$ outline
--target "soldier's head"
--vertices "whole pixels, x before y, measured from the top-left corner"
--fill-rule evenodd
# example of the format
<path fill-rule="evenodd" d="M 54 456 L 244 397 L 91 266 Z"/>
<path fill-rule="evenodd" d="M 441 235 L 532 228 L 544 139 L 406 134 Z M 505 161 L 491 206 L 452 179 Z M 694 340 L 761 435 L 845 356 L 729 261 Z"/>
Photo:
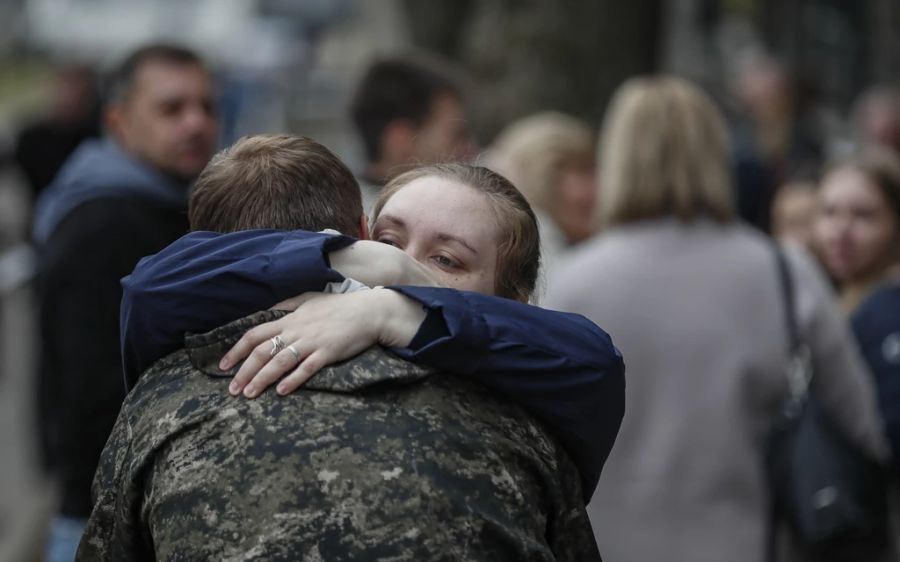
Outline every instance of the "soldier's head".
<path fill-rule="evenodd" d="M 467 161 L 474 155 L 474 142 L 467 122 L 461 89 L 437 61 L 402 59 L 386 59 L 374 63 L 365 74 L 358 87 L 351 106 L 352 118 L 361 136 L 369 165 L 367 173 L 379 181 L 384 181 L 414 166 L 453 161 Z"/>
<path fill-rule="evenodd" d="M 104 116 L 106 128 L 124 150 L 163 172 L 182 180 L 193 180 L 207 163 L 214 150 L 218 129 L 212 79 L 201 59 L 193 52 L 178 46 L 159 44 L 140 48 L 125 59 L 110 77 L 108 96 Z"/>
<path fill-rule="evenodd" d="M 306 137 L 281 134 L 242 137 L 232 146 L 216 154 L 194 184 L 190 198 L 189 215 L 191 229 L 224 232 L 254 229 L 306 230 L 315 231 L 331 228 L 352 236 L 367 237 L 367 231 L 359 187 L 353 175 L 343 162 L 325 147 Z"/>
<path fill-rule="evenodd" d="M 396 246 L 431 269 L 448 286 L 527 302 L 535 289 L 540 263 L 540 243 L 536 218 L 524 196 L 504 177 L 486 168 L 459 164 L 442 164 L 418 168 L 398 176 L 383 189 L 373 211 L 372 239 Z"/>

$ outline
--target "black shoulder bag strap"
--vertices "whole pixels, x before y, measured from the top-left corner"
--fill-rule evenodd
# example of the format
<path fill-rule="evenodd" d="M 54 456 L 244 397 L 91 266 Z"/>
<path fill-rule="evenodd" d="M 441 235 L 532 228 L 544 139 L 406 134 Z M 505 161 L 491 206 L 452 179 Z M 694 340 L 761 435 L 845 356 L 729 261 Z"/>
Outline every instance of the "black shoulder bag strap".
<path fill-rule="evenodd" d="M 795 307 L 795 300 L 794 281 L 784 251 L 777 242 L 773 241 L 771 245 L 775 257 L 785 324 L 787 330 L 789 358 L 791 365 L 788 370 L 795 370 L 795 364 L 802 355 L 802 347 Z M 766 534 L 766 559 L 770 562 L 778 562 L 778 511 L 774 497 L 770 497 L 769 513 Z M 799 394 L 805 394 L 807 389 L 802 387 L 808 385 L 809 380 L 805 381 L 807 385 L 799 385 L 794 379 L 793 373 L 789 373 L 788 381 L 789 385 L 790 400 L 800 399 Z"/>
<path fill-rule="evenodd" d="M 795 308 L 795 298 L 793 278 L 788 265 L 786 257 L 782 249 L 777 243 L 773 243 L 776 258 L 785 314 L 785 321 L 788 332 L 789 342 L 789 350 L 792 355 L 796 353 L 801 346 L 798 326 Z"/>

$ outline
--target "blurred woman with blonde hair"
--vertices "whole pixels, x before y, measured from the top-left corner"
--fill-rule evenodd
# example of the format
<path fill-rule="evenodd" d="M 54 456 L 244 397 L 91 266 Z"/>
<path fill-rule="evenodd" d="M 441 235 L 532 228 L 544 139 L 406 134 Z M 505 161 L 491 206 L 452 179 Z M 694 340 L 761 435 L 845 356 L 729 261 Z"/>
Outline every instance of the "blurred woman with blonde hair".
<path fill-rule="evenodd" d="M 773 245 L 767 238 L 736 220 L 731 195 L 728 139 L 722 116 L 709 98 L 690 82 L 668 76 L 628 80 L 614 95 L 602 131 L 600 161 L 603 200 L 599 218 L 605 231 L 574 254 L 547 296 L 548 307 L 577 311 L 596 321 L 601 319 L 628 360 L 626 415 L 620 434 L 589 508 L 595 533 L 610 561 L 760 562 L 764 559 L 769 497 L 763 467 L 765 435 L 786 395 L 787 331 Z M 805 254 L 793 248 L 785 252 L 796 284 L 797 315 L 803 337 L 813 351 L 816 373 L 813 387 L 826 410 L 853 441 L 877 453 L 883 452 L 872 389 L 828 287 Z"/>
<path fill-rule="evenodd" d="M 488 157 L 488 166 L 510 179 L 529 201 L 538 219 L 541 239 L 543 263 L 545 273 L 554 269 L 559 259 L 570 247 L 583 241 L 594 233 L 595 227 L 593 218 L 597 192 L 595 173 L 595 145 L 594 136 L 589 128 L 574 117 L 553 110 L 535 114 L 516 121 L 503 130 L 492 145 Z"/>

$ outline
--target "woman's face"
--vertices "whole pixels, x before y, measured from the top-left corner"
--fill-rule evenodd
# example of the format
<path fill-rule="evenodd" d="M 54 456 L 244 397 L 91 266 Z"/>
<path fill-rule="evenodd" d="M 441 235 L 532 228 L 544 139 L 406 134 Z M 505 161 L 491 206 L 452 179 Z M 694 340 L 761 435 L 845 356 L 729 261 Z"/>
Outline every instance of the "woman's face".
<path fill-rule="evenodd" d="M 432 176 L 415 179 L 397 191 L 384 205 L 372 228 L 372 240 L 396 246 L 431 270 L 448 287 L 491 295 L 495 294 L 497 251 L 500 238 L 498 224 L 487 197 L 470 187 L 455 181 Z"/>
<path fill-rule="evenodd" d="M 881 190 L 863 172 L 850 168 L 841 168 L 831 173 L 824 179 L 820 192 L 818 217 L 815 226 L 816 246 L 826 267 L 838 282 L 843 282 L 870 279 L 884 273 L 896 259 L 900 242 L 900 226 Z"/>

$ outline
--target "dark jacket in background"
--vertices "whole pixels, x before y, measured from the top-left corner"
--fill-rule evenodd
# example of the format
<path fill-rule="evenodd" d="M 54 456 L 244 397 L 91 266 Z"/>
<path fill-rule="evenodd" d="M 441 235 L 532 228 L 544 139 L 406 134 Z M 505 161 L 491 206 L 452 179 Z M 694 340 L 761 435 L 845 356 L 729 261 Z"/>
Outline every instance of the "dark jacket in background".
<path fill-rule="evenodd" d="M 874 377 L 878 400 L 890 445 L 893 452 L 893 464 L 896 476 L 900 477 L 900 283 L 895 282 L 881 287 L 866 298 L 851 318 L 853 332 L 859 344 L 861 353 Z"/>
<path fill-rule="evenodd" d="M 765 155 L 756 140 L 756 131 L 748 119 L 738 120 L 732 128 L 733 152 L 734 193 L 736 209 L 740 218 L 766 233 L 771 231 L 771 212 L 776 193 L 782 185 L 791 181 L 811 180 L 822 165 L 824 150 L 818 124 L 812 116 L 805 116 L 794 123 L 784 154 L 777 156 Z"/>
<path fill-rule="evenodd" d="M 16 140 L 14 154 L 15 161 L 25 178 L 35 199 L 52 181 L 75 149 L 86 139 L 99 137 L 101 133 L 99 117 L 91 115 L 89 119 L 72 123 L 63 123 L 48 119 L 36 122 L 23 128 Z"/>
<path fill-rule="evenodd" d="M 119 309 L 121 298 L 120 278 L 130 273 L 141 257 L 157 252 L 187 231 L 186 189 L 129 157 L 110 142 L 89 141 L 80 147 L 39 200 L 35 221 L 35 239 L 39 246 L 40 343 L 41 371 L 39 386 L 39 408 L 42 443 L 47 463 L 58 473 L 62 488 L 61 515 L 85 518 L 91 513 L 90 486 L 98 460 L 125 394 L 119 347 Z"/>
<path fill-rule="evenodd" d="M 185 348 L 164 358 L 143 374 L 126 400 L 103 455 L 94 486 L 96 505 L 80 545 L 77 560 L 326 560 L 330 561 L 379 560 L 599 561 L 574 464 L 548 433 L 517 406 L 499 399 L 483 387 L 454 376 L 431 372 L 375 347 L 350 360 L 322 370 L 296 393 L 281 397 L 271 389 L 252 401 L 226 392 L 231 375 L 217 370 L 218 360 L 247 329 L 285 314 L 266 310 L 203 335 L 187 337 Z"/>

